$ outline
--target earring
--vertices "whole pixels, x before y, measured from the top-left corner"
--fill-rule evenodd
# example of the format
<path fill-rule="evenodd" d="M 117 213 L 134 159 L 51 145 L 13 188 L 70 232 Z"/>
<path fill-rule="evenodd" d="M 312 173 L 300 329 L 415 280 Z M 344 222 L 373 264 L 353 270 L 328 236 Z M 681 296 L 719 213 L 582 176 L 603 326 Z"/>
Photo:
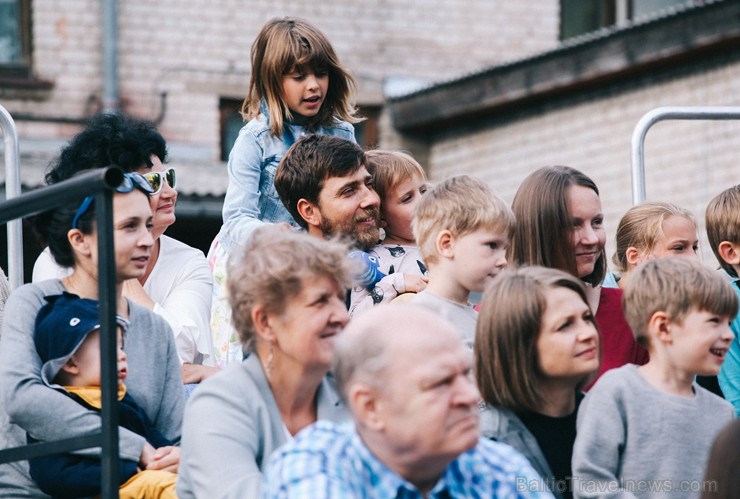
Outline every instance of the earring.
<path fill-rule="evenodd" d="M 267 377 L 270 378 L 272 375 L 274 370 L 272 366 L 273 359 L 274 357 L 273 352 L 274 354 L 274 345 L 272 341 L 269 343 L 270 347 L 267 360 L 265 365 L 265 369 Z"/>

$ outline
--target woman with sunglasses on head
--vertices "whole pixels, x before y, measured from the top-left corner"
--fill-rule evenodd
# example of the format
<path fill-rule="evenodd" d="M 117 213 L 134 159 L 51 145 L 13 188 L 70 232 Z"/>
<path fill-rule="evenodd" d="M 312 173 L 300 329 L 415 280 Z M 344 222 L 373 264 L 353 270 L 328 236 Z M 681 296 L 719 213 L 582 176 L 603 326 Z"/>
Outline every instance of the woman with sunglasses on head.
<path fill-rule="evenodd" d="M 36 228 L 48 243 L 52 257 L 61 266 L 71 268 L 71 273 L 63 278 L 27 284 L 16 289 L 8 299 L 0 347 L 0 448 L 25 445 L 27 434 L 40 441 L 52 441 L 89 434 L 100 430 L 101 417 L 43 382 L 41 375 L 41 361 L 34 344 L 35 319 L 39 310 L 46 302 L 45 297 L 67 292 L 86 299 L 98 300 L 98 253 L 94 198 L 88 197 L 82 201 L 41 214 L 35 220 Z M 134 397 L 158 430 L 173 442 L 179 441 L 184 407 L 180 369 L 174 338 L 166 321 L 123 295 L 125 280 L 140 278 L 146 271 L 154 242 L 151 234 L 152 214 L 148 197 L 153 191 L 149 183 L 138 174 L 126 174 L 123 182 L 113 197 L 113 235 L 116 281 L 116 313 L 129 322 L 124 349 L 128 357 L 127 391 Z M 138 462 L 141 469 L 160 469 L 176 471 L 179 464 L 179 448 L 161 448 L 154 455 L 143 437 L 120 427 L 120 458 Z M 0 466 L 0 490 L 30 497 L 44 497 L 29 477 L 27 462 L 16 462 Z M 99 456 L 99 451 L 89 451 Z"/>
<path fill-rule="evenodd" d="M 197 382 L 216 371 L 210 329 L 210 314 L 212 287 L 212 274 L 202 252 L 163 234 L 175 221 L 175 206 L 177 198 L 175 169 L 165 169 L 166 147 L 164 139 L 152 124 L 119 114 L 100 114 L 62 150 L 60 157 L 47 172 L 46 183 L 51 184 L 67 179 L 82 170 L 116 165 L 125 171 L 141 173 L 155 187 L 155 192 L 150 198 L 153 220 L 152 235 L 155 241 L 145 274 L 124 283 L 123 295 L 146 307 L 165 318 L 173 330 L 182 367 L 183 381 L 188 384 Z M 33 282 L 66 275 L 70 269 L 60 267 L 53 262 L 46 249 L 35 263 Z"/>

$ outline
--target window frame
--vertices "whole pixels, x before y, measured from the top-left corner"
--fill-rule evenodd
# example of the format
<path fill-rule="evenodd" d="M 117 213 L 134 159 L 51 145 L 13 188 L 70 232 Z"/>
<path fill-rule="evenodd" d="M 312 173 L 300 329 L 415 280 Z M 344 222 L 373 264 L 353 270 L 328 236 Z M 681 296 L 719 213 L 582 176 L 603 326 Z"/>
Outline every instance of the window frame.
<path fill-rule="evenodd" d="M 625 26 L 635 18 L 635 2 L 639 0 L 580 0 L 582 4 L 586 2 L 597 5 L 597 8 L 601 9 L 600 15 L 601 19 L 597 20 L 592 20 L 596 23 L 592 28 L 575 34 L 564 35 L 566 23 L 566 17 L 575 10 L 580 8 L 582 11 L 584 5 L 566 5 L 574 0 L 560 0 L 559 25 L 559 38 L 561 42 L 597 31 L 601 29 Z M 698 5 L 702 3 L 702 0 L 675 0 L 675 6 L 690 6 L 691 4 Z M 654 11 L 659 12 L 659 9 Z"/>
<path fill-rule="evenodd" d="M 31 0 L 17 0 L 19 11 L 19 23 L 21 55 L 19 62 L 9 63 L 4 63 L 0 62 L 0 84 L 5 80 L 27 80 L 31 79 L 32 73 L 32 27 Z"/>

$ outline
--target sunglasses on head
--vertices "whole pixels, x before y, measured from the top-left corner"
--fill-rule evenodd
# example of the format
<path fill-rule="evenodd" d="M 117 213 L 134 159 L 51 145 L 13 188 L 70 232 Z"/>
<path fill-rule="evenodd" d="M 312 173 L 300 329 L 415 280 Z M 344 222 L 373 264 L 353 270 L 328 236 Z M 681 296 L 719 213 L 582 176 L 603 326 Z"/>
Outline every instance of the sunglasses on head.
<path fill-rule="evenodd" d="M 136 173 L 125 173 L 124 175 L 123 182 L 115 188 L 115 192 L 120 193 L 128 193 L 136 189 L 137 189 L 149 196 L 155 194 L 155 191 L 149 181 L 140 174 Z M 72 221 L 71 228 L 73 229 L 77 229 L 79 220 L 90 208 L 94 200 L 94 196 L 87 196 L 76 211 Z"/>
<path fill-rule="evenodd" d="M 142 175 L 142 177 L 148 181 L 153 189 L 155 194 L 159 193 L 163 186 L 163 182 L 166 181 L 171 188 L 176 189 L 176 173 L 174 168 L 170 168 L 162 172 L 153 171 Z"/>

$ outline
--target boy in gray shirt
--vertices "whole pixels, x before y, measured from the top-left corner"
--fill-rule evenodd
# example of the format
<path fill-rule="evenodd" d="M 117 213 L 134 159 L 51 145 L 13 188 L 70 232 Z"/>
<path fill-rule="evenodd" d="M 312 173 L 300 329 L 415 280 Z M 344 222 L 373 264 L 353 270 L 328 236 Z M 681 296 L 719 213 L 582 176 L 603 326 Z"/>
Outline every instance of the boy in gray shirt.
<path fill-rule="evenodd" d="M 604 374 L 587 395 L 580 407 L 577 422 L 577 433 L 572 460 L 574 496 L 582 498 L 591 497 L 699 497 L 703 490 L 715 484 L 702 482 L 710 448 L 717 433 L 735 417 L 730 404 L 695 383 L 695 375 L 717 375 L 733 338 L 728 324 L 738 311 L 738 299 L 728 282 L 719 275 L 695 261 L 677 256 L 647 261 L 633 272 L 623 297 L 624 312 L 638 342 L 648 349 L 651 360 L 643 366 L 627 365 Z"/>
<path fill-rule="evenodd" d="M 428 268 L 428 283 L 426 288 L 412 299 L 413 303 L 435 311 L 454 325 L 462 341 L 472 350 L 477 314 L 468 300 L 471 292 L 482 292 L 486 286 L 507 264 L 505 254 L 514 228 L 515 218 L 510 208 L 490 190 L 484 182 L 466 175 L 457 175 L 449 178 L 438 184 L 423 196 L 417 207 L 412 224 L 420 255 Z"/>

